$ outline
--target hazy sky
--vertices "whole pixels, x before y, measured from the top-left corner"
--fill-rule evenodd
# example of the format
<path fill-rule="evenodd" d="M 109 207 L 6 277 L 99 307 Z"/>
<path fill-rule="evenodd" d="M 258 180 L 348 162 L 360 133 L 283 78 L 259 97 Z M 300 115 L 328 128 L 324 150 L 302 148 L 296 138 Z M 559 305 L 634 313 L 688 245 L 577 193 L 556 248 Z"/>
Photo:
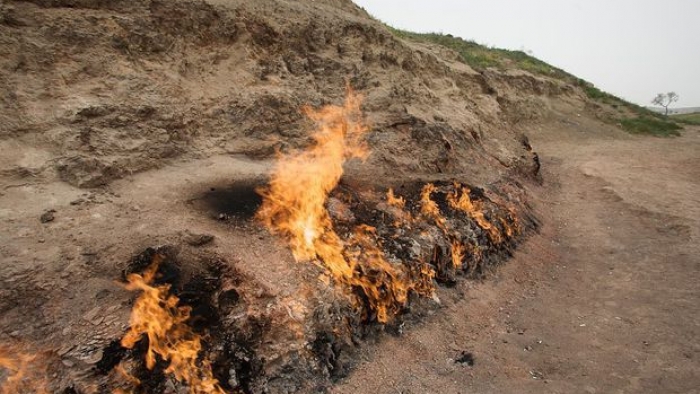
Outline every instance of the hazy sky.
<path fill-rule="evenodd" d="M 375 17 L 395 27 L 420 32 L 435 32 L 448 33 L 483 44 L 504 48 L 531 51 L 534 56 L 587 80 L 604 90 L 641 105 L 648 105 L 657 92 L 675 91 L 681 98 L 675 106 L 700 106 L 700 0 L 478 0 L 353 0 Z"/>

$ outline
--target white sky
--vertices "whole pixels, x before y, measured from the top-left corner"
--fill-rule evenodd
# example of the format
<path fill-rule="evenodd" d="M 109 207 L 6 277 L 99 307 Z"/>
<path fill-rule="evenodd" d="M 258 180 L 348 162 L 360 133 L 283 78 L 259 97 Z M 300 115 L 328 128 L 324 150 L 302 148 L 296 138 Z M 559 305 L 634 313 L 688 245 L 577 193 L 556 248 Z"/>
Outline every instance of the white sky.
<path fill-rule="evenodd" d="M 372 15 L 394 27 L 419 32 L 431 32 L 448 33 L 483 44 L 509 49 L 531 51 L 534 56 L 587 80 L 604 90 L 641 105 L 649 105 L 656 93 L 674 91 L 681 97 L 674 107 L 700 106 L 700 0 L 451 0 L 353 0 Z"/>

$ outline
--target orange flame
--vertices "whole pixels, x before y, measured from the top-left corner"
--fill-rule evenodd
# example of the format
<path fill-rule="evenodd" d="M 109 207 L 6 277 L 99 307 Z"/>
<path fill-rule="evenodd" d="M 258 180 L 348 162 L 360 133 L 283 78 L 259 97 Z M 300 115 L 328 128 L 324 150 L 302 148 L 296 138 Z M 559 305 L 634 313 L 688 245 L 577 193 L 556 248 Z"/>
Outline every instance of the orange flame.
<path fill-rule="evenodd" d="M 395 220 L 393 224 L 395 227 L 406 226 L 410 227 L 415 219 L 410 212 L 406 211 L 405 208 L 406 202 L 404 198 L 400 196 L 396 196 L 392 188 L 387 191 L 386 196 L 387 204 L 392 208 L 393 208 L 391 213 Z"/>
<path fill-rule="evenodd" d="M 313 135 L 315 142 L 309 149 L 280 157 L 268 187 L 258 190 L 264 199 L 257 216 L 271 231 L 287 238 L 296 261 L 318 260 L 330 272 L 331 276 L 349 290 L 358 289 L 364 294 L 370 310 L 375 312 L 378 321 L 385 322 L 406 303 L 408 293 L 412 291 L 422 294 L 432 294 L 432 281 L 431 270 L 422 268 L 418 273 L 408 273 L 402 265 L 388 262 L 383 253 L 376 245 L 374 230 L 366 226 L 359 226 L 349 243 L 344 243 L 335 231 L 329 214 L 325 206 L 329 194 L 337 185 L 343 173 L 343 165 L 346 160 L 354 158 L 365 158 L 369 151 L 361 139 L 368 130 L 363 122 L 360 108 L 361 98 L 350 89 L 343 106 L 326 106 L 317 111 L 305 108 L 306 115 L 317 123 L 318 128 Z"/>
<path fill-rule="evenodd" d="M 460 268 L 464 259 L 465 255 L 465 247 L 459 242 L 453 239 L 451 246 L 451 259 L 452 263 L 455 268 Z"/>
<path fill-rule="evenodd" d="M 432 200 L 431 195 L 438 190 L 432 183 L 428 183 L 422 188 L 421 195 L 421 213 L 426 216 L 433 219 L 435 223 L 451 241 L 451 260 L 453 267 L 460 268 L 465 257 L 465 246 L 454 237 L 448 230 L 447 221 L 441 212 L 436 202 Z"/>
<path fill-rule="evenodd" d="M 389 205 L 402 210 L 405 208 L 405 199 L 400 196 L 396 197 L 392 188 L 390 188 L 387 192 L 387 202 Z"/>
<path fill-rule="evenodd" d="M 141 291 L 142 293 L 135 303 L 130 318 L 130 328 L 121 341 L 122 346 L 131 350 L 144 336 L 148 339 L 148 349 L 146 355 L 146 365 L 148 369 L 154 368 L 157 356 L 170 363 L 164 372 L 172 374 L 178 381 L 189 384 L 189 394 L 225 394 L 218 381 L 213 377 L 210 362 L 205 359 L 198 362 L 200 352 L 202 348 L 200 336 L 187 325 L 190 314 L 190 308 L 186 306 L 178 306 L 179 299 L 169 293 L 170 285 L 151 286 L 162 257 L 157 254 L 152 264 L 143 274 L 129 274 L 126 289 L 134 291 Z M 127 380 L 136 385 L 138 380 L 133 377 Z M 122 367 L 121 373 L 130 376 Z"/>
<path fill-rule="evenodd" d="M 491 240 L 495 243 L 499 243 L 503 240 L 500 231 L 485 218 L 481 202 L 477 201 L 472 201 L 469 195 L 470 190 L 466 187 L 455 184 L 455 191 L 447 195 L 447 200 L 450 206 L 455 209 L 463 211 L 478 224 L 482 229 L 486 230 Z"/>
<path fill-rule="evenodd" d="M 428 217 L 432 218 L 438 227 L 445 231 L 446 220 L 441 213 L 437 204 L 434 200 L 431 199 L 431 195 L 438 189 L 431 183 L 427 183 L 422 189 L 421 194 L 421 213 Z"/>
<path fill-rule="evenodd" d="M 308 260 L 318 257 L 318 249 L 337 244 L 330 217 L 325 207 L 328 195 L 338 183 L 343 172 L 342 166 L 346 159 L 367 156 L 367 149 L 360 139 L 368 129 L 360 122 L 360 97 L 350 92 L 343 107 L 327 106 L 316 112 L 306 108 L 304 113 L 317 123 L 319 128 L 314 135 L 315 144 L 308 150 L 280 157 L 269 186 L 259 191 L 263 196 L 264 200 L 257 217 L 274 232 L 285 236 L 291 244 L 292 252 L 297 260 Z M 328 267 L 340 275 L 351 275 L 351 267 L 341 264 L 336 267 Z M 325 252 L 339 255 L 343 248 L 335 247 Z"/>
<path fill-rule="evenodd" d="M 508 207 L 508 218 L 511 220 L 512 224 L 505 219 L 501 218 L 500 221 L 506 232 L 507 237 L 512 237 L 521 233 L 521 229 L 515 209 L 511 207 Z"/>
<path fill-rule="evenodd" d="M 43 393 L 47 393 L 43 375 L 45 371 L 37 366 L 37 355 L 27 354 L 8 346 L 0 346 L 0 377 L 3 377 L 2 370 L 6 370 L 4 381 L 1 381 L 0 394 L 16 394 L 32 392 L 38 394 Z"/>

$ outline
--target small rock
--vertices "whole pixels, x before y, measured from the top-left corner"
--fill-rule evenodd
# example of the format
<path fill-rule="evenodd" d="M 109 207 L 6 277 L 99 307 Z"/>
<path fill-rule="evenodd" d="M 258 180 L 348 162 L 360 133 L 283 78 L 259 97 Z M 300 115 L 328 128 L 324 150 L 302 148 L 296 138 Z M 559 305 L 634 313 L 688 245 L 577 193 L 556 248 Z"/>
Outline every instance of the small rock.
<path fill-rule="evenodd" d="M 199 247 L 210 243 L 214 240 L 214 236 L 209 234 L 190 234 L 185 237 L 185 242 L 192 246 Z"/>
<path fill-rule="evenodd" d="M 58 356 L 62 356 L 61 357 L 67 353 L 71 350 L 72 350 L 74 346 L 70 344 L 67 344 L 60 348 L 57 352 Z"/>
<path fill-rule="evenodd" d="M 327 208 L 330 215 L 335 219 L 345 222 L 351 222 L 355 221 L 355 217 L 353 213 L 350 209 L 347 204 L 338 199 L 333 197 L 329 197 L 327 204 Z"/>
<path fill-rule="evenodd" d="M 84 320 L 88 321 L 92 321 L 97 315 L 100 312 L 101 308 L 99 307 L 95 307 L 84 315 L 83 318 Z"/>
<path fill-rule="evenodd" d="M 42 214 L 40 217 L 40 221 L 43 223 L 47 223 L 52 221 L 55 219 L 55 215 L 56 211 L 52 209 L 50 209 Z"/>
<path fill-rule="evenodd" d="M 234 368 L 230 368 L 232 369 L 229 369 L 229 378 L 228 382 L 231 387 L 238 387 L 239 384 L 236 372 Z"/>
<path fill-rule="evenodd" d="M 163 390 L 167 393 L 175 393 L 177 392 L 177 388 L 172 380 L 168 379 L 165 383 L 165 390 Z"/>
<path fill-rule="evenodd" d="M 88 355 L 88 357 L 84 358 L 84 361 L 89 364 L 95 364 L 99 362 L 103 357 L 103 351 L 102 349 L 98 349 L 98 350 Z"/>
<path fill-rule="evenodd" d="M 69 368 L 73 367 L 76 364 L 72 361 L 67 359 L 65 359 L 61 361 L 63 365 Z"/>
<path fill-rule="evenodd" d="M 455 362 L 462 364 L 465 364 L 469 366 L 474 366 L 475 360 L 473 355 L 471 352 L 463 351 L 462 351 L 460 355 L 460 356 L 455 359 Z"/>

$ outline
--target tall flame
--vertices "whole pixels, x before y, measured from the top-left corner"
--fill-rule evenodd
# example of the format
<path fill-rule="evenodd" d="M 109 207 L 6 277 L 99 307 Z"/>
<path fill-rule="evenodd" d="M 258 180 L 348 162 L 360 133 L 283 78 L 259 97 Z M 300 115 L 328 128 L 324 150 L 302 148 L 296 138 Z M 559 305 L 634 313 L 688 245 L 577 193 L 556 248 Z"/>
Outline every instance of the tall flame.
<path fill-rule="evenodd" d="M 143 274 L 129 274 L 126 289 L 143 292 L 135 302 L 130 319 L 130 328 L 121 341 L 123 347 L 131 349 L 145 336 L 148 340 L 148 349 L 146 355 L 146 367 L 152 370 L 156 364 L 156 356 L 169 363 L 164 372 L 171 374 L 179 381 L 188 384 L 190 394 L 225 394 L 218 381 L 213 376 L 210 363 L 207 359 L 199 360 L 199 354 L 202 348 L 201 339 L 187 324 L 191 309 L 186 306 L 178 306 L 179 299 L 169 293 L 170 285 L 153 286 L 152 283 L 162 258 L 161 254 L 156 256 L 152 264 Z M 131 377 L 127 381 L 133 384 L 138 384 L 138 379 Z M 122 368 L 120 373 L 130 376 Z"/>
<path fill-rule="evenodd" d="M 343 165 L 346 160 L 354 158 L 365 158 L 368 154 L 368 147 L 361 141 L 368 128 L 364 125 L 360 108 L 361 97 L 350 90 L 342 107 L 329 105 L 318 110 L 305 109 L 305 114 L 319 125 L 313 136 L 315 142 L 309 149 L 281 156 L 274 171 L 269 186 L 258 191 L 263 197 L 263 202 L 257 216 L 271 231 L 286 238 L 297 261 L 318 260 L 330 273 L 335 280 L 346 286 L 348 290 L 361 290 L 370 310 L 375 313 L 378 321 L 385 322 L 407 301 L 407 295 L 412 291 L 423 294 L 432 294 L 432 270 L 422 268 L 416 272 L 410 272 L 400 264 L 390 263 L 377 245 L 374 230 L 366 226 L 359 226 L 354 234 L 347 242 L 343 241 L 335 231 L 329 214 L 325 206 L 329 194 L 337 185 L 343 173 Z"/>
<path fill-rule="evenodd" d="M 306 115 L 317 123 L 320 128 L 312 135 L 316 143 L 308 150 L 280 157 L 268 188 L 259 191 L 265 197 L 257 216 L 271 230 L 286 237 L 289 241 L 295 258 L 299 261 L 313 259 L 319 255 L 319 249 L 324 249 L 324 254 L 340 255 L 342 250 L 340 243 L 332 228 L 331 218 L 325 206 L 328 195 L 338 183 L 343 173 L 342 166 L 346 159 L 357 157 L 366 157 L 367 149 L 360 139 L 368 129 L 361 123 L 360 108 L 361 97 L 350 92 L 343 107 L 327 106 L 317 111 L 305 108 Z M 327 268 L 341 276 L 350 276 L 353 268 L 340 262 L 337 266 L 333 265 Z"/>

